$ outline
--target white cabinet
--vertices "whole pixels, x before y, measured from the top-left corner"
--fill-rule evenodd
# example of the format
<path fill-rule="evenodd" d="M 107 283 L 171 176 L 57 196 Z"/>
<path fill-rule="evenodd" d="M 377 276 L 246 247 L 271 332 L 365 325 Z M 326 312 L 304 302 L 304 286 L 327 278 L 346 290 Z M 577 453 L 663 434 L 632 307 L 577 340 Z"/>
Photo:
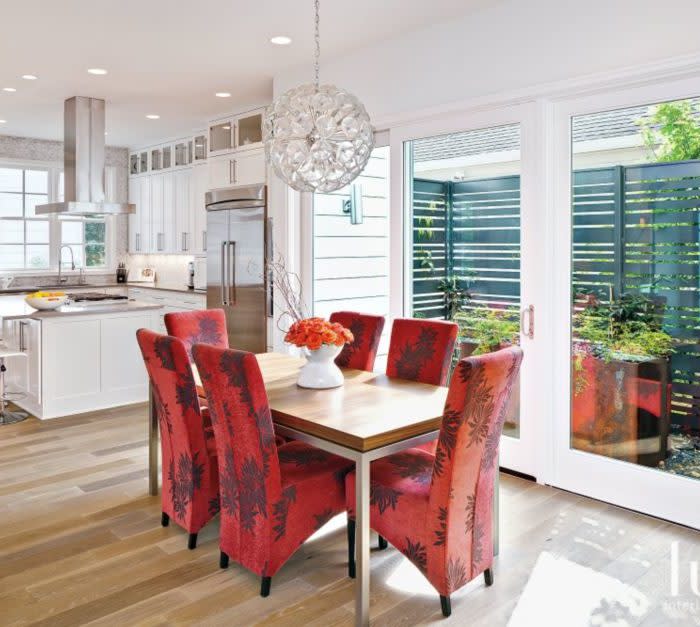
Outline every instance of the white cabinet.
<path fill-rule="evenodd" d="M 208 190 L 208 170 L 206 165 L 197 165 L 192 169 L 190 186 L 191 198 L 193 245 L 192 253 L 197 254 L 202 254 L 206 253 L 207 247 L 207 225 L 206 202 L 206 193 Z"/>
<path fill-rule="evenodd" d="M 234 153 L 209 158 L 209 188 L 213 189 L 229 187 L 235 185 L 265 184 L 266 176 L 266 171 L 264 151 L 260 149 L 242 153 Z"/>
<path fill-rule="evenodd" d="M 141 176 L 139 177 L 131 177 L 129 181 L 129 202 L 134 204 L 136 208 L 135 213 L 129 215 L 128 227 L 129 241 L 129 252 L 133 254 L 151 253 L 151 181 L 149 176 Z"/>
<path fill-rule="evenodd" d="M 151 245 L 150 252 L 157 253 L 163 253 L 176 252 L 175 227 L 174 178 L 173 173 L 163 173 L 150 176 L 151 198 Z"/>
<path fill-rule="evenodd" d="M 209 155 L 218 155 L 240 149 L 245 150 L 258 148 L 262 146 L 262 131 L 263 109 L 257 109 L 249 112 L 232 116 L 213 122 L 209 125 Z"/>
<path fill-rule="evenodd" d="M 2 335 L 4 341 L 9 345 L 24 352 L 24 356 L 11 357 L 7 361 L 7 382 L 10 390 L 19 392 L 26 397 L 22 400 L 32 410 L 41 403 L 42 390 L 41 369 L 41 324 L 38 320 L 22 319 L 4 321 Z"/>
<path fill-rule="evenodd" d="M 194 218 L 192 204 L 192 197 L 190 189 L 191 185 L 192 173 L 192 169 L 184 169 L 173 173 L 174 185 L 175 238 L 175 247 L 173 252 L 180 253 L 192 254 L 193 250 L 193 228 Z"/>
<path fill-rule="evenodd" d="M 173 312 L 204 309 L 206 308 L 206 298 L 205 294 L 192 292 L 180 292 L 164 290 L 160 290 L 156 288 L 129 287 L 128 292 L 129 299 L 158 304 L 164 308 L 158 310 L 159 316 L 156 330 L 162 333 L 166 332 L 164 321 L 164 315 L 169 312 Z"/>

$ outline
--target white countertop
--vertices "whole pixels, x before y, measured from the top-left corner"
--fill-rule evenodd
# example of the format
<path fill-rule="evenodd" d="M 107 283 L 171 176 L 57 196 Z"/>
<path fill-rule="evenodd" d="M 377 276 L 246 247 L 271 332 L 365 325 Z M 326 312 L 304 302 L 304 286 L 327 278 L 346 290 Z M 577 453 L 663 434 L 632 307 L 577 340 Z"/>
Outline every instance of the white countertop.
<path fill-rule="evenodd" d="M 54 310 L 37 310 L 25 303 L 23 299 L 19 299 L 0 310 L 0 318 L 8 320 L 27 318 L 38 320 L 46 320 L 79 315 L 99 315 L 128 313 L 136 311 L 162 309 L 161 304 L 149 303 L 132 300 L 121 303 L 112 302 L 103 304 L 94 304 L 86 305 L 82 303 L 65 305 Z"/>

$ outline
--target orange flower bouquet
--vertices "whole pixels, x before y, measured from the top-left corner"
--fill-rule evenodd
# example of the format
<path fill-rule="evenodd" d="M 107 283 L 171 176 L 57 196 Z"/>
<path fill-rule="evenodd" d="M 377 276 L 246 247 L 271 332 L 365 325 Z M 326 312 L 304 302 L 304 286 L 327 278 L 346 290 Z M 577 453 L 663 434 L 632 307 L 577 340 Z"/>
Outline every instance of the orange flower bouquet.
<path fill-rule="evenodd" d="M 339 323 L 333 323 L 321 318 L 315 317 L 301 320 L 292 324 L 285 336 L 285 341 L 298 347 L 310 350 L 317 350 L 323 345 L 343 346 L 354 341 L 353 334 Z"/>
<path fill-rule="evenodd" d="M 335 359 L 341 351 L 344 345 L 354 341 L 353 333 L 338 323 L 332 323 L 321 318 L 315 317 L 298 320 L 291 325 L 285 336 L 285 341 L 302 349 L 307 360 L 306 364 L 301 368 L 297 384 L 302 387 L 316 389 L 334 388 L 342 385 L 344 380 L 342 372 L 335 363 Z"/>

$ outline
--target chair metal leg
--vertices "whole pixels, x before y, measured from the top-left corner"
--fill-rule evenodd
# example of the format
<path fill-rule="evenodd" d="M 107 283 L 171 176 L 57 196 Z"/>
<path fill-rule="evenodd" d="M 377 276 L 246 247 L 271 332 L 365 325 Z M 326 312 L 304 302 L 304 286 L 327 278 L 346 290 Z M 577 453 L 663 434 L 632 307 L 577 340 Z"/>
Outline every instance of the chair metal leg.
<path fill-rule="evenodd" d="M 493 571 L 490 567 L 484 571 L 485 586 L 489 586 L 493 585 L 494 578 L 493 575 Z"/>
<path fill-rule="evenodd" d="M 387 541 L 383 536 L 379 535 L 378 540 L 378 546 L 379 550 L 384 550 L 388 547 L 388 543 Z"/>
<path fill-rule="evenodd" d="M 348 556 L 348 576 L 351 578 L 355 578 L 356 574 L 355 563 L 355 520 L 348 518 L 347 525 Z"/>
<path fill-rule="evenodd" d="M 225 569 L 228 568 L 229 564 L 229 557 L 225 552 L 221 551 L 220 554 L 220 558 L 219 565 L 221 569 Z"/>
<path fill-rule="evenodd" d="M 271 577 L 262 577 L 261 584 L 261 597 L 268 597 L 270 593 L 271 583 Z"/>
<path fill-rule="evenodd" d="M 197 544 L 197 538 L 198 534 L 196 533 L 190 533 L 188 539 L 188 549 L 192 550 L 196 548 Z"/>
<path fill-rule="evenodd" d="M 442 612 L 444 617 L 449 617 L 451 614 L 451 605 L 450 596 L 440 596 L 441 606 Z"/>
<path fill-rule="evenodd" d="M 168 527 L 170 519 L 168 514 L 164 512 L 162 512 L 161 521 L 161 525 L 164 527 Z"/>

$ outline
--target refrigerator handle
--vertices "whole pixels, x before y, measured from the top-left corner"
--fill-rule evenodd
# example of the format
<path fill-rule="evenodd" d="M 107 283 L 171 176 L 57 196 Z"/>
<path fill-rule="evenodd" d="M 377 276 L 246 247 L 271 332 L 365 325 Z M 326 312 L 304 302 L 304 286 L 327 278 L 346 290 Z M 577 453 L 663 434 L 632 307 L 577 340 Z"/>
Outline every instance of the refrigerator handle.
<path fill-rule="evenodd" d="M 227 277 L 227 260 L 226 256 L 227 248 L 227 242 L 223 240 L 221 247 L 221 278 L 220 283 L 221 301 L 222 305 L 227 305 L 226 293 Z"/>
<path fill-rule="evenodd" d="M 268 301 L 267 313 L 268 317 L 274 317 L 274 281 L 273 272 L 269 263 L 273 258 L 274 254 L 273 247 L 273 218 L 267 218 L 266 245 L 264 264 L 267 273 Z"/>
<path fill-rule="evenodd" d="M 236 241 L 228 241 L 229 249 L 229 300 L 228 305 L 231 306 L 236 305 L 237 298 L 236 297 Z"/>

